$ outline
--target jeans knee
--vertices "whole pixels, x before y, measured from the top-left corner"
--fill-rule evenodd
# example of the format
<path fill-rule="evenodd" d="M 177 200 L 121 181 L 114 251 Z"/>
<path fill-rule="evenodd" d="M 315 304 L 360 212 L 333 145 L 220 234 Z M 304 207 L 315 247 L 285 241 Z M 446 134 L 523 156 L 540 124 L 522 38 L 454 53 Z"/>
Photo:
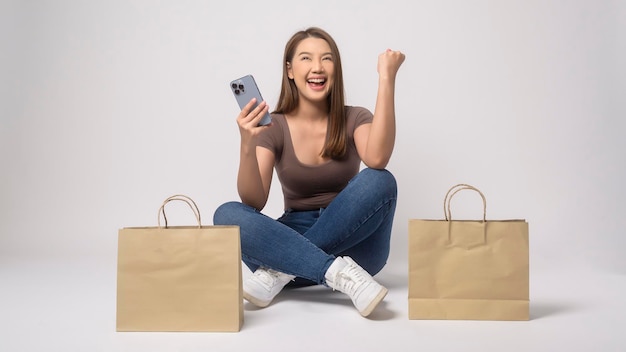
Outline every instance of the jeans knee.
<path fill-rule="evenodd" d="M 234 201 L 230 201 L 219 206 L 215 211 L 213 217 L 213 221 L 214 225 L 233 225 L 232 220 L 234 218 L 233 215 L 241 208 L 241 203 Z"/>
<path fill-rule="evenodd" d="M 394 197 L 394 199 L 397 195 L 397 182 L 394 176 L 391 172 L 386 169 L 379 169 L 365 168 L 359 173 L 368 179 L 372 183 L 371 188 L 380 190 L 384 193 Z"/>

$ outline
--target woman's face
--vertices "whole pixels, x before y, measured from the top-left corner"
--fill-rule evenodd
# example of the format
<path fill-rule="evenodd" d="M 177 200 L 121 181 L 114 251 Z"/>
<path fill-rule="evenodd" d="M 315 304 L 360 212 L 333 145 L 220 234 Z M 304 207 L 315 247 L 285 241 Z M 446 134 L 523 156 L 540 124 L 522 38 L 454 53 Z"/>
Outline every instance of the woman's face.
<path fill-rule="evenodd" d="M 324 39 L 310 37 L 301 41 L 296 48 L 293 58 L 287 65 L 288 77 L 293 79 L 298 90 L 301 99 L 306 99 L 312 102 L 326 102 L 326 98 L 329 94 L 334 82 L 334 68 L 333 55 L 329 45 Z"/>

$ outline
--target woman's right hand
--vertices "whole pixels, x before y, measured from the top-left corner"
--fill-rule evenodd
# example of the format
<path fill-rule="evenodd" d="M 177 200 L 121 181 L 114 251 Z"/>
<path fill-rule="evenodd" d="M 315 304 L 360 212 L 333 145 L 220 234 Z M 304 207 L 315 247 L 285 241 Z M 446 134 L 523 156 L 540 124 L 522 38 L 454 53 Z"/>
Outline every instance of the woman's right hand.
<path fill-rule="evenodd" d="M 259 123 L 264 115 L 269 111 L 269 107 L 265 101 L 260 102 L 257 107 L 253 109 L 254 104 L 256 103 L 256 99 L 254 97 L 250 102 L 243 107 L 237 118 L 237 124 L 238 124 L 243 144 L 253 143 L 255 138 L 261 133 L 263 129 L 268 127 L 270 125 L 263 126 L 259 126 Z"/>
<path fill-rule="evenodd" d="M 256 101 L 254 97 L 248 104 L 243 107 L 240 113 L 237 117 L 237 122 L 241 136 L 240 161 L 237 182 L 238 192 L 243 203 L 247 204 L 259 210 L 263 208 L 268 198 L 269 190 L 269 186 L 272 177 L 273 155 L 270 151 L 264 148 L 257 148 L 256 144 L 256 140 L 260 133 L 270 125 L 259 126 L 259 123 L 264 115 L 270 110 L 265 101 L 261 102 L 256 108 L 253 108 Z M 261 159 L 257 155 L 257 149 L 261 150 Z"/>

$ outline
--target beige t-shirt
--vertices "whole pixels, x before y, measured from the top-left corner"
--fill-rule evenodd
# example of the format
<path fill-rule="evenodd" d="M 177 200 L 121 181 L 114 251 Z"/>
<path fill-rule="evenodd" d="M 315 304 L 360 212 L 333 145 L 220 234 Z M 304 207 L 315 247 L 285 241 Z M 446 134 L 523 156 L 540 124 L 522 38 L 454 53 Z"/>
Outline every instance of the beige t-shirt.
<path fill-rule="evenodd" d="M 373 116 L 368 109 L 361 107 L 346 106 L 347 112 L 346 118 L 348 138 L 348 145 L 347 152 L 344 158 L 340 160 L 331 160 L 319 165 L 307 165 L 300 162 L 296 157 L 288 125 L 283 114 L 272 114 L 272 125 L 260 135 L 258 145 L 267 148 L 275 154 L 275 168 L 282 187 L 284 198 L 285 209 L 302 210 L 313 210 L 326 207 L 359 171 L 361 161 L 357 152 L 353 137 L 354 131 L 359 125 L 372 122 Z"/>

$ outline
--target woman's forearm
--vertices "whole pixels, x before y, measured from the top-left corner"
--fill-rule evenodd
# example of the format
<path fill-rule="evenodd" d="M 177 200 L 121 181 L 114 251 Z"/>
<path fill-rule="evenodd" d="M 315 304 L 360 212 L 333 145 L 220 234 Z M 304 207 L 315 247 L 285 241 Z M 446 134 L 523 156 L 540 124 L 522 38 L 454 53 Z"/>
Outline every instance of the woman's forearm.
<path fill-rule="evenodd" d="M 381 76 L 380 75 L 376 103 L 372 124 L 370 129 L 367 147 L 367 163 L 369 167 L 378 168 L 385 168 L 391 157 L 395 143 L 396 129 L 394 93 L 395 95 L 395 77 Z"/>
<path fill-rule="evenodd" d="M 267 196 L 260 172 L 258 162 L 256 155 L 255 148 L 250 146 L 241 146 L 240 159 L 237 182 L 237 189 L 242 202 L 259 210 L 263 209 L 267 200 Z"/>

